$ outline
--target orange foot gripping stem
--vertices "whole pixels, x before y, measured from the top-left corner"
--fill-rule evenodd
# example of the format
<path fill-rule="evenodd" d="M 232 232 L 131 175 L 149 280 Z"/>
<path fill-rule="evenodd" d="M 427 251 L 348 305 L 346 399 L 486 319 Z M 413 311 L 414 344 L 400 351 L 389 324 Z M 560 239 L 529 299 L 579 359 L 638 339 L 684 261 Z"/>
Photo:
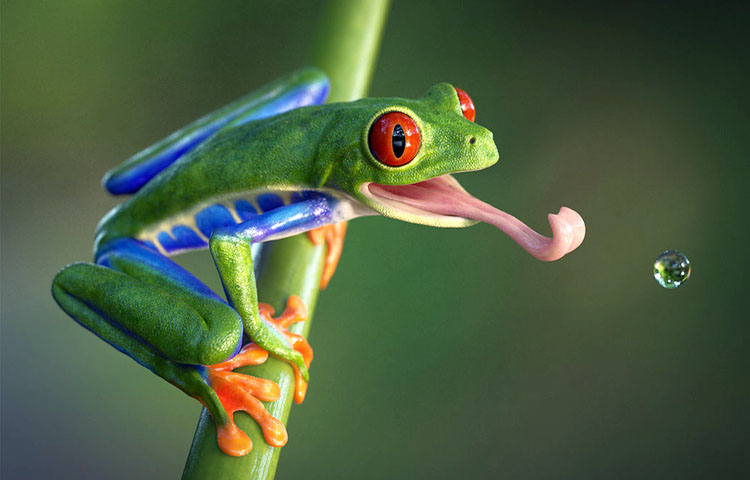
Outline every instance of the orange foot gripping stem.
<path fill-rule="evenodd" d="M 236 368 L 265 363 L 269 353 L 254 343 L 249 343 L 234 357 L 222 363 L 207 367 L 207 383 L 214 390 L 223 409 L 209 408 L 217 425 L 217 441 L 221 450 L 228 455 L 239 456 L 245 455 L 252 450 L 252 442 L 248 435 L 238 428 L 233 419 L 234 412 L 241 410 L 249 414 L 261 427 L 266 442 L 273 447 L 282 447 L 287 443 L 288 436 L 285 426 L 268 412 L 262 403 L 277 400 L 280 396 L 280 388 L 274 381 L 233 372 Z M 289 326 L 307 318 L 307 308 L 298 296 L 290 296 L 285 309 L 281 315 L 273 319 L 274 310 L 270 305 L 259 303 L 259 311 L 262 320 L 266 322 L 287 338 L 292 347 L 302 354 L 306 366 L 309 367 L 313 354 L 312 348 L 304 337 L 287 331 Z M 300 404 L 304 399 L 308 385 L 295 366 L 290 363 L 294 369 L 295 379 L 294 402 Z"/>
<path fill-rule="evenodd" d="M 346 222 L 342 222 L 328 225 L 311 230 L 307 232 L 308 238 L 312 241 L 314 245 L 319 245 L 324 239 L 327 244 L 327 253 L 321 277 L 320 289 L 325 289 L 334 273 L 342 251 L 346 230 Z"/>

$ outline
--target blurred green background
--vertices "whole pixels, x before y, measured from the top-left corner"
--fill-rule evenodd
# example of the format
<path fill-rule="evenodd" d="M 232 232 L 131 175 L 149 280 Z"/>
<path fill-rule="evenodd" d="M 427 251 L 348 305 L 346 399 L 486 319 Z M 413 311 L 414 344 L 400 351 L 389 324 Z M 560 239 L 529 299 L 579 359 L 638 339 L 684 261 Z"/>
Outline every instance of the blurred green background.
<path fill-rule="evenodd" d="M 539 263 L 491 226 L 444 231 L 373 217 L 352 222 L 339 271 L 321 298 L 310 338 L 316 354 L 307 401 L 293 409 L 277 478 L 735 478 L 750 475 L 748 268 L 747 186 L 749 181 L 748 8 L 713 2 L 695 6 L 681 2 L 398 2 L 392 6 L 370 94 L 416 97 L 437 81 L 449 81 L 468 91 L 477 105 L 477 121 L 494 131 L 501 153 L 500 165 L 459 178 L 469 191 L 547 233 L 546 214 L 566 204 L 583 214 L 588 235 L 580 249 L 557 263 Z M 181 474 L 201 406 L 78 326 L 55 306 L 48 289 L 54 273 L 66 263 L 90 259 L 95 224 L 118 201 L 100 189 L 99 180 L 107 169 L 200 115 L 306 63 L 320 2 L 95 1 L 33 2 L 2 1 L 2 478 L 176 478 Z M 662 290 L 651 276 L 652 261 L 665 249 L 680 249 L 693 261 L 693 278 L 677 291 Z M 219 282 L 206 252 L 182 260 L 215 288 Z"/>

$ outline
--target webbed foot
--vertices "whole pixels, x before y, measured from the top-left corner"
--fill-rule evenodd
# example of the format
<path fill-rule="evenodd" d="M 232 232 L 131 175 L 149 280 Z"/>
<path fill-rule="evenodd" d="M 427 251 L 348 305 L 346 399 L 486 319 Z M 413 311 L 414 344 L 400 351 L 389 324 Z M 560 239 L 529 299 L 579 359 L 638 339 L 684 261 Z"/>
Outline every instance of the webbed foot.
<path fill-rule="evenodd" d="M 249 343 L 235 357 L 223 363 L 207 367 L 206 382 L 215 392 L 224 411 L 215 411 L 209 407 L 217 425 L 217 442 L 222 451 L 229 455 L 240 456 L 247 454 L 253 449 L 252 441 L 247 434 L 238 428 L 233 419 L 234 411 L 245 411 L 258 423 L 268 444 L 275 447 L 281 447 L 286 444 L 288 437 L 286 429 L 282 422 L 272 416 L 263 405 L 261 401 L 275 401 L 280 397 L 279 385 L 269 380 L 233 372 L 232 370 L 243 366 L 263 364 L 267 359 L 269 354 L 257 345 Z"/>
<path fill-rule="evenodd" d="M 286 429 L 282 422 L 272 416 L 261 402 L 276 401 L 280 395 L 280 388 L 274 381 L 233 372 L 238 367 L 263 364 L 268 358 L 268 352 L 253 342 L 245 346 L 237 355 L 222 363 L 206 367 L 206 382 L 215 392 L 220 405 L 204 403 L 209 409 L 217 424 L 217 441 L 222 451 L 229 455 L 240 456 L 247 454 L 252 450 L 252 442 L 248 435 L 238 428 L 233 419 L 234 411 L 245 411 L 258 423 L 268 444 L 274 447 L 281 447 L 286 444 L 288 437 Z M 289 296 L 285 310 L 277 317 L 273 318 L 274 310 L 269 304 L 258 303 L 261 319 L 286 339 L 293 349 L 303 357 L 305 366 L 309 367 L 313 355 L 313 351 L 306 339 L 300 335 L 289 332 L 288 327 L 307 318 L 307 308 L 298 296 Z M 292 366 L 295 376 L 294 402 L 301 403 L 304 399 L 308 385 L 294 362 L 281 358 Z"/>
<path fill-rule="evenodd" d="M 303 301 L 296 295 L 291 295 L 287 301 L 286 309 L 276 318 L 273 317 L 274 311 L 273 307 L 264 303 L 259 303 L 259 312 L 262 320 L 273 327 L 275 330 L 283 335 L 295 351 L 302 355 L 305 367 L 309 367 L 313 357 L 313 352 L 311 347 L 305 338 L 300 335 L 290 332 L 287 328 L 297 322 L 303 321 L 307 318 L 308 312 L 307 308 Z M 295 378 L 295 386 L 294 399 L 295 403 L 302 403 L 306 393 L 308 383 L 296 365 L 291 360 L 281 358 L 291 365 L 294 370 Z"/>

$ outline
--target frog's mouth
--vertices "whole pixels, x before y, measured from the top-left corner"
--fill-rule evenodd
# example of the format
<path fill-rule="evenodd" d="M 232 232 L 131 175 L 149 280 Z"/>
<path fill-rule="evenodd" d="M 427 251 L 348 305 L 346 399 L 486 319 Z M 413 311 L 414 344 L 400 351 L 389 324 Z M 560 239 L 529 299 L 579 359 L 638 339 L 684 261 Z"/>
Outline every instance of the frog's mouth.
<path fill-rule="evenodd" d="M 508 235 L 529 253 L 540 260 L 551 261 L 559 259 L 579 246 L 585 235 L 585 224 L 580 215 L 572 209 L 563 206 L 557 214 L 549 214 L 548 218 L 553 234 L 552 238 L 542 236 L 514 217 L 472 196 L 450 175 L 443 175 L 421 182 L 404 185 L 384 185 L 373 183 L 365 183 L 360 186 L 360 192 L 368 201 L 369 206 L 383 215 L 411 222 L 441 227 L 466 227 L 479 221 L 494 225 Z"/>

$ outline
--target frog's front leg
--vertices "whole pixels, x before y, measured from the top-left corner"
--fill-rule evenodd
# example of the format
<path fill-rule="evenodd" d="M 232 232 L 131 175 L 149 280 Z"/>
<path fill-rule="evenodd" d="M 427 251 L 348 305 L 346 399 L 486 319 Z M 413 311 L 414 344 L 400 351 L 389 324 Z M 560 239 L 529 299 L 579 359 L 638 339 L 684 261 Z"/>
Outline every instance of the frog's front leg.
<path fill-rule="evenodd" d="M 241 224 L 215 230 L 211 235 L 209 246 L 228 299 L 231 306 L 241 315 L 245 331 L 252 341 L 274 355 L 292 364 L 297 376 L 297 400 L 308 379 L 307 365 L 312 354 L 306 343 L 286 330 L 287 321 L 270 322 L 267 315 L 260 315 L 251 251 L 251 244 L 285 237 L 333 223 L 342 219 L 337 208 L 338 200 L 321 194 L 314 194 L 313 198 L 272 210 Z"/>

